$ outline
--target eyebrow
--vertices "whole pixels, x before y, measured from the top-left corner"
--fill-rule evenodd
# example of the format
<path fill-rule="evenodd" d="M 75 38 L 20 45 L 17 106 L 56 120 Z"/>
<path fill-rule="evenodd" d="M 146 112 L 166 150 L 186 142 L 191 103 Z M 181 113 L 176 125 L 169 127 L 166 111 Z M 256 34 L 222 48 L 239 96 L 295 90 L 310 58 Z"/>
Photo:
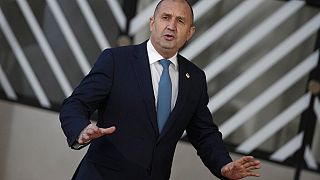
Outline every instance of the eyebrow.
<path fill-rule="evenodd" d="M 172 14 L 168 13 L 165 13 L 165 12 L 160 15 L 162 16 L 168 16 L 172 17 Z M 181 19 L 185 21 L 186 17 L 182 16 L 176 16 L 176 19 Z"/>

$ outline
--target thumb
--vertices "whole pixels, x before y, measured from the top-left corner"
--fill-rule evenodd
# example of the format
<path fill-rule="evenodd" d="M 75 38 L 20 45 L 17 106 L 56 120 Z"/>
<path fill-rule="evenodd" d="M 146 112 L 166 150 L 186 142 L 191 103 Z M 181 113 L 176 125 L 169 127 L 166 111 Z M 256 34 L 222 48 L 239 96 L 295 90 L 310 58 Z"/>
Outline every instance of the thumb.
<path fill-rule="evenodd" d="M 116 128 L 115 126 L 112 126 L 108 128 L 99 128 L 99 129 L 101 133 L 107 135 L 105 134 L 110 134 L 115 133 L 113 132 L 117 129 Z"/>

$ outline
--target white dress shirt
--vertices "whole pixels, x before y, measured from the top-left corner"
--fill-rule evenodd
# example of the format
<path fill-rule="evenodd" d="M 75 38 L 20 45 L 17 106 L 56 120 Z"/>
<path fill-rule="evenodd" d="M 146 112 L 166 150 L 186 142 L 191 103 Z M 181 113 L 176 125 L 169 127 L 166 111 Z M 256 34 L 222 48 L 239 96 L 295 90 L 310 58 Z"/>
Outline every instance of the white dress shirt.
<path fill-rule="evenodd" d="M 155 105 L 157 109 L 158 90 L 159 84 L 159 83 L 163 68 L 161 64 L 160 65 L 159 60 L 164 59 L 155 49 L 152 44 L 150 40 L 147 43 L 147 51 L 149 59 L 151 73 L 152 79 L 153 88 L 155 100 Z M 178 69 L 177 52 L 174 56 L 168 59 L 169 61 L 170 59 L 171 63 L 169 67 L 169 74 L 171 79 L 172 85 L 172 91 L 171 106 L 171 110 L 174 108 L 176 101 L 178 93 L 178 82 L 179 74 Z"/>

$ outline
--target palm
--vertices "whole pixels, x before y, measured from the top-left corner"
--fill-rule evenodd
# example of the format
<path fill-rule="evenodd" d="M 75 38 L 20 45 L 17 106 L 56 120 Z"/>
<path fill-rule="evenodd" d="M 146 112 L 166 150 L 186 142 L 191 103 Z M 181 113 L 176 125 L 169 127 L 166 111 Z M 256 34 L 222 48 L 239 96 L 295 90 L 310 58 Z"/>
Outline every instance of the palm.
<path fill-rule="evenodd" d="M 245 156 L 224 166 L 222 170 L 222 175 L 232 180 L 238 180 L 248 176 L 253 176 L 258 177 L 261 176 L 257 173 L 252 172 L 252 170 L 259 169 L 260 167 L 260 162 L 254 159 L 253 157 L 249 156 Z"/>

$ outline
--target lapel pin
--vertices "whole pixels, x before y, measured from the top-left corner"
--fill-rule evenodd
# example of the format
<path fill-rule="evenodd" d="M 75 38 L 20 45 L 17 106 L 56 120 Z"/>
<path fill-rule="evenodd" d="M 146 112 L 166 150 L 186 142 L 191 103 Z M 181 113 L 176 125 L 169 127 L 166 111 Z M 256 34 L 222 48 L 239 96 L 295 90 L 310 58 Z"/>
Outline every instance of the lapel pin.
<path fill-rule="evenodd" d="M 190 77 L 189 73 L 186 73 L 186 74 L 187 79 L 191 78 Z"/>

